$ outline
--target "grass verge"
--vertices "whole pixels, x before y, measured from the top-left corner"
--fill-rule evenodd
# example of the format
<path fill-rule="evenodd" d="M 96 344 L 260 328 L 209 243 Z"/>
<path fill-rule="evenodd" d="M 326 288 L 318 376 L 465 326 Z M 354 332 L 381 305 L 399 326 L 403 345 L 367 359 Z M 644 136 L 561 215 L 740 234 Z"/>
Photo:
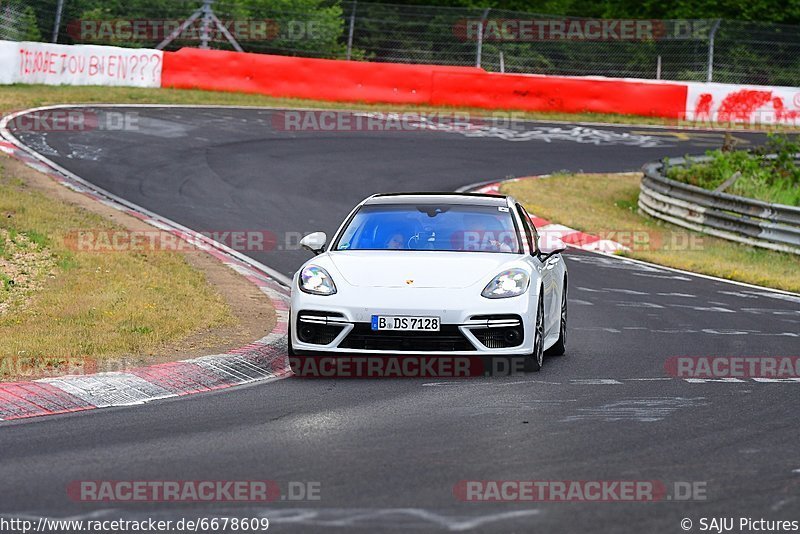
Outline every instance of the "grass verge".
<path fill-rule="evenodd" d="M 181 252 L 142 249 L 98 252 L 75 249 L 74 230 L 114 230 L 151 229 L 142 222 L 64 188 L 43 175 L 10 158 L 0 157 L 0 354 L 0 381 L 78 372 L 121 369 L 135 365 L 216 352 L 252 341 L 270 329 L 274 319 L 268 299 L 260 294 L 262 301 L 248 304 L 249 292 L 260 293 L 254 286 L 201 251 Z M 240 301 L 258 311 L 250 322 L 230 304 Z M 238 285 L 235 291 L 219 291 L 218 286 Z"/>
<path fill-rule="evenodd" d="M 104 103 L 139 104 L 182 104 L 205 105 L 293 107 L 340 109 L 354 109 L 388 111 L 440 112 L 449 110 L 468 113 L 473 116 L 491 116 L 492 111 L 483 109 L 463 107 L 443 107 L 389 104 L 372 104 L 360 102 L 330 102 L 289 98 L 280 98 L 254 94 L 176 89 L 113 87 L 23 85 L 19 84 L 0 88 L 0 109 L 3 113 L 35 107 L 59 104 Z M 668 126 L 708 126 L 669 119 L 618 114 L 539 112 L 525 112 L 509 110 L 495 110 L 494 113 L 506 113 L 516 120 L 526 119 L 531 120 L 655 125 Z M 748 125 L 725 124 L 726 128 L 748 130 Z M 762 130 L 780 130 L 784 129 L 765 126 Z"/>
<path fill-rule="evenodd" d="M 683 229 L 639 214 L 637 205 L 641 175 L 637 173 L 621 174 L 565 174 L 539 179 L 525 179 L 504 184 L 501 190 L 506 194 L 511 194 L 523 203 L 532 214 L 586 232 L 627 244 L 632 250 L 621 255 L 684 270 L 800 293 L 800 260 L 797 256 L 739 244 Z"/>

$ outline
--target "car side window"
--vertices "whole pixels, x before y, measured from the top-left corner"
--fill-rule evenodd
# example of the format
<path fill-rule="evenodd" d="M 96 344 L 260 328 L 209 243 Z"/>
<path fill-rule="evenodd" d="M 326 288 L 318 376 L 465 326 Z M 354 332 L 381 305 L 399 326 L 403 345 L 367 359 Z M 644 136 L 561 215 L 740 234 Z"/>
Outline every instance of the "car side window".
<path fill-rule="evenodd" d="M 539 236 L 538 231 L 535 226 L 531 219 L 531 217 L 526 210 L 522 208 L 523 213 L 525 214 L 526 220 L 531 229 L 534 238 L 535 250 L 538 251 L 539 249 Z"/>
<path fill-rule="evenodd" d="M 516 207 L 522 223 L 531 254 L 534 254 L 538 249 L 538 237 L 535 229 L 532 225 L 529 217 L 527 213 L 521 205 L 517 202 Z"/>
<path fill-rule="evenodd" d="M 523 220 L 527 231 L 529 231 L 531 235 L 532 244 L 531 248 L 532 254 L 536 254 L 539 250 L 539 234 L 528 213 L 520 204 L 517 204 L 521 217 Z"/>

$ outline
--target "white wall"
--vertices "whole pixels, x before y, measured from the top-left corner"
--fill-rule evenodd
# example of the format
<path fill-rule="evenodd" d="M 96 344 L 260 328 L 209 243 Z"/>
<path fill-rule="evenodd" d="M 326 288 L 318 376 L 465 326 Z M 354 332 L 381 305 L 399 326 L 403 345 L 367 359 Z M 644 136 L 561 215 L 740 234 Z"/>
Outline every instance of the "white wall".
<path fill-rule="evenodd" d="M 137 49 L 91 45 L 62 45 L 33 42 L 18 42 L 0 41 L 0 84 L 21 83 L 59 85 L 87 85 L 153 87 L 160 87 L 163 62 L 163 51 L 150 49 Z"/>
<path fill-rule="evenodd" d="M 689 82 L 688 87 L 686 113 L 687 120 L 699 121 L 730 122 L 760 124 L 779 124 L 800 126 L 800 88 L 787 87 L 751 86 L 713 83 L 701 83 Z"/>
<path fill-rule="evenodd" d="M 0 41 L 0 84 L 10 84 L 15 82 L 15 75 L 19 68 L 18 63 L 19 48 L 18 43 L 9 41 Z"/>

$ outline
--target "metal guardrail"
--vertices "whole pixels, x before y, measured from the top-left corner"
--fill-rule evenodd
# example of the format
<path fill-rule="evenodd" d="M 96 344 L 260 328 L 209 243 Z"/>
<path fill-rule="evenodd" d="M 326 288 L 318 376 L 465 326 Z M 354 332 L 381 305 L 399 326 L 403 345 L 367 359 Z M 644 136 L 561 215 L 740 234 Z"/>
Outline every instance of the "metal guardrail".
<path fill-rule="evenodd" d="M 669 160 L 648 163 L 643 168 L 644 175 L 640 187 L 638 206 L 645 214 L 687 228 L 725 239 L 778 251 L 800 254 L 800 207 L 781 205 L 709 190 L 667 178 L 668 167 L 688 165 L 686 158 L 670 158 Z M 712 158 L 704 156 L 691 158 L 691 163 L 704 163 Z"/>

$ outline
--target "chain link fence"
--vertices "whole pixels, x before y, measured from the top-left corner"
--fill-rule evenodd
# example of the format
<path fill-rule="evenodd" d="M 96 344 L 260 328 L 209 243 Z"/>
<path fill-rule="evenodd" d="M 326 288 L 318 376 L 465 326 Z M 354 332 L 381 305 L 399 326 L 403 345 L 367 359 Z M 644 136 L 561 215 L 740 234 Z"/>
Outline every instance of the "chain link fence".
<path fill-rule="evenodd" d="M 718 20 L 602 20 L 483 8 L 453 8 L 354 1 L 304 0 L 133 0 L 127 2 L 104 0 L 0 0 L 0 39 L 49 40 L 55 32 L 58 42 L 104 44 L 137 47 L 157 47 L 169 50 L 194 46 L 262 53 L 370 61 L 479 66 L 489 71 L 554 75 L 597 76 L 791 86 L 800 86 L 800 26 Z M 60 24 L 53 31 L 60 12 Z"/>
<path fill-rule="evenodd" d="M 21 2 L 0 2 L 0 39 L 16 41 L 23 40 L 39 40 L 43 37 L 39 31 L 36 17 L 36 13 L 33 7 Z"/>

